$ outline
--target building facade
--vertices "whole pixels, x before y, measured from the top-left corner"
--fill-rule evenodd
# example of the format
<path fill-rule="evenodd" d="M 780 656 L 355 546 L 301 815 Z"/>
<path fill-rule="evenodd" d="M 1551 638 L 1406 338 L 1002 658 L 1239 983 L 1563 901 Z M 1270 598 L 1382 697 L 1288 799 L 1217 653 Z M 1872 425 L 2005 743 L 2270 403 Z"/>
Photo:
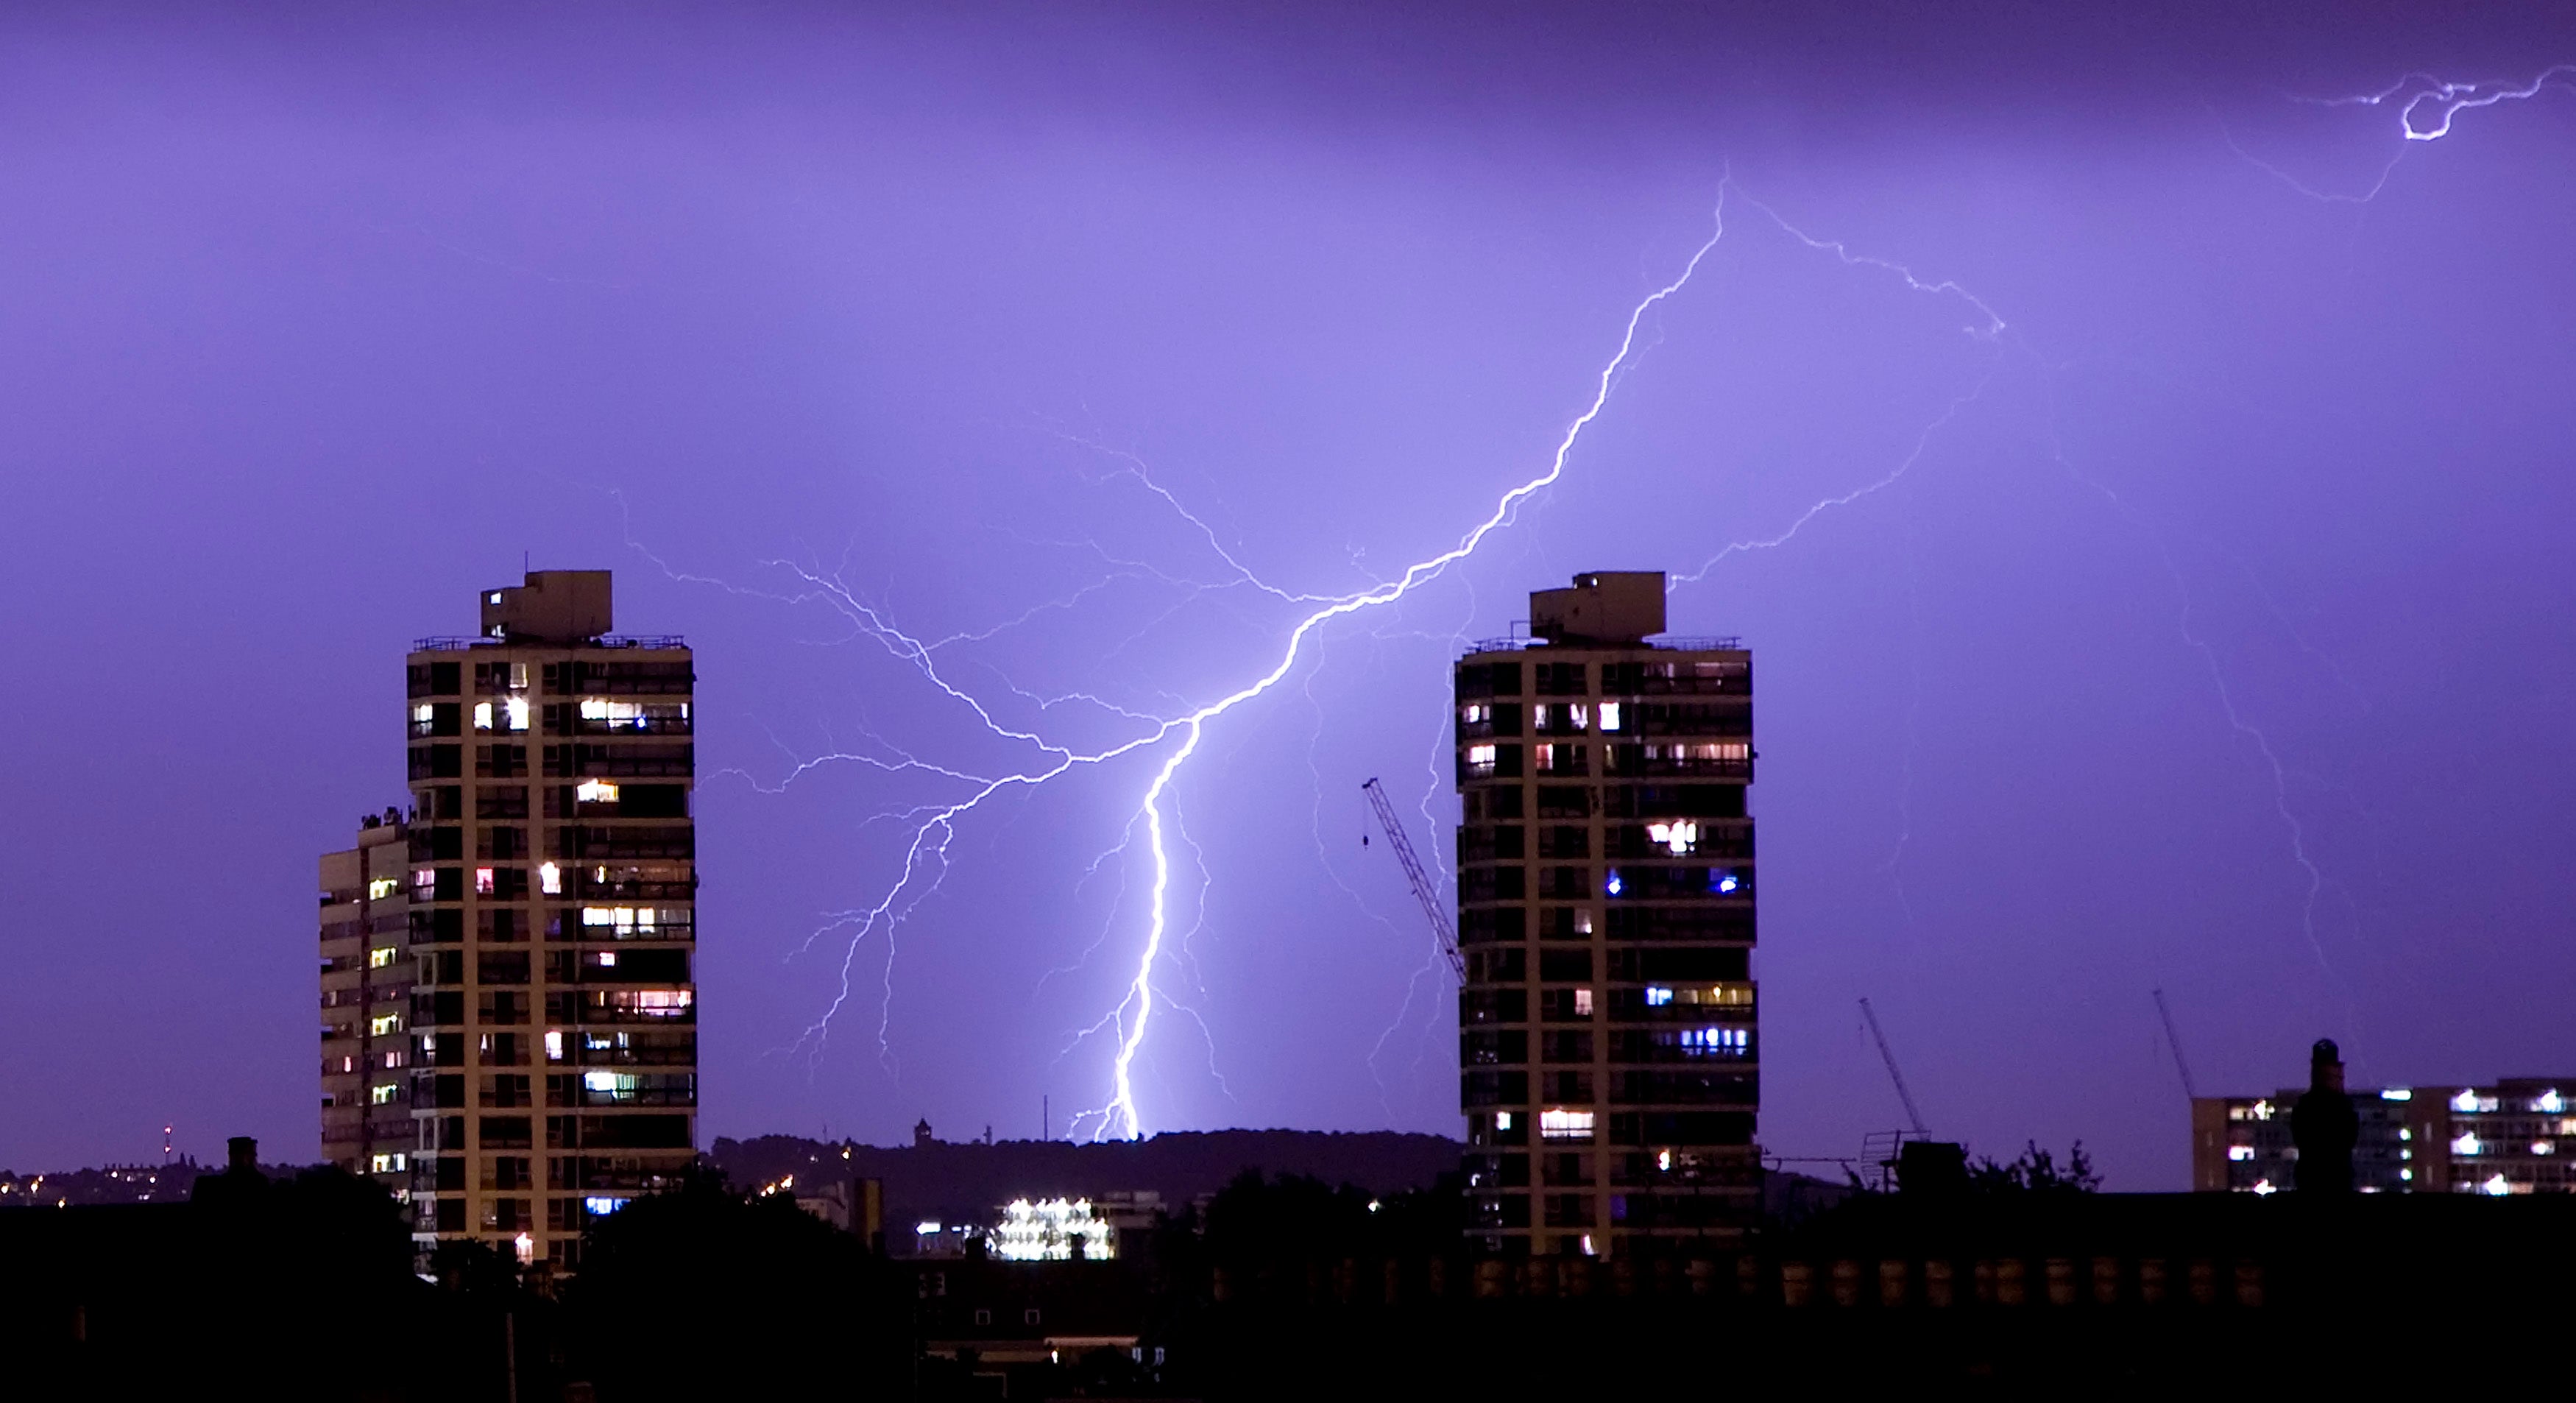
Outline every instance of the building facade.
<path fill-rule="evenodd" d="M 410 1091 L 410 998 L 414 967 L 409 948 L 410 877 L 407 823 L 398 809 L 361 819 L 356 846 L 320 858 L 320 963 L 322 1156 L 348 1172 L 374 1178 L 402 1197 L 409 1194 L 409 1162 L 416 1138 Z"/>
<path fill-rule="evenodd" d="M 680 639 L 613 636 L 610 575 L 603 571 L 542 571 L 482 595 L 479 636 L 418 640 L 407 660 L 406 728 L 413 807 L 403 833 L 412 990 L 407 1022 L 412 1140 L 407 1171 L 418 1243 L 477 1238 L 529 1261 L 576 1267 L 583 1222 L 667 1182 L 694 1159 L 697 1090 L 692 655 Z"/>
<path fill-rule="evenodd" d="M 2511 1078 L 2486 1086 L 2412 1086 L 2348 1092 L 2361 1124 L 2354 1157 L 2356 1188 L 2363 1192 L 2453 1192 L 2497 1195 L 2576 1192 L 2576 1078 Z M 2198 1098 L 2193 1103 L 2193 1184 L 2196 1191 L 2268 1193 L 2294 1188 L 2297 1156 L 2289 1115 L 2306 1090 L 2286 1088 L 2269 1097 Z"/>
<path fill-rule="evenodd" d="M 1462 1106 L 1468 1120 L 1471 1232 L 1479 1249 L 1502 1255 L 1631 1254 L 1737 1238 L 1758 1209 L 1758 1036 L 1750 955 L 1755 936 L 1754 829 L 1745 799 L 1753 770 L 1750 654 L 1732 639 L 1663 639 L 1665 582 L 1660 572 L 1597 572 L 1531 597 L 1530 637 L 1477 644 L 1455 666 L 1460 944 L 1468 968 L 1460 1002 Z"/>

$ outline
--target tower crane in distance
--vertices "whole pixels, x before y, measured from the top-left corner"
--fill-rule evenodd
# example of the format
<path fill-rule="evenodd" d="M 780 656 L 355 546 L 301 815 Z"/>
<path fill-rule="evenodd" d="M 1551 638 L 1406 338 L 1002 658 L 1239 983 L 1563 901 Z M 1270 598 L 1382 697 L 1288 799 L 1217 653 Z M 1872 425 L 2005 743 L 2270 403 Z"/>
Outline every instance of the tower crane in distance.
<path fill-rule="evenodd" d="M 1361 786 L 1428 920 L 1458 981 L 1465 982 L 1467 965 L 1457 943 L 1455 931 L 1436 890 L 1375 776 Z"/>
<path fill-rule="evenodd" d="M 1929 1132 L 1918 1110 L 1867 997 L 1858 1000 L 1861 1010 L 1915 1134 L 1929 1138 Z"/>
<path fill-rule="evenodd" d="M 2187 1065 L 2163 991 L 2159 988 L 2153 991 L 2153 998 L 2160 1016 L 2168 1043 L 2187 1096 L 2194 1101 L 2198 1100 L 2194 1079 Z"/>

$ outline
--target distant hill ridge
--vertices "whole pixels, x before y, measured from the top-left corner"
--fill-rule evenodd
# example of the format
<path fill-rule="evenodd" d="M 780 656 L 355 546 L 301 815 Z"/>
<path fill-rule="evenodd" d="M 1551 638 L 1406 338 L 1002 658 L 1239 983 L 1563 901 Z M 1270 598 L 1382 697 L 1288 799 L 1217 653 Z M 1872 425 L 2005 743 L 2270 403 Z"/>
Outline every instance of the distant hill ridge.
<path fill-rule="evenodd" d="M 1437 1175 L 1458 1169 L 1461 1143 L 1434 1135 L 1390 1132 L 1326 1132 L 1274 1129 L 1164 1133 L 1144 1140 L 1085 1143 L 1062 1141 L 933 1142 L 920 1146 L 884 1147 L 774 1135 L 740 1141 L 719 1137 L 709 1156 L 740 1187 L 752 1187 L 795 1175 L 799 1189 L 857 1177 L 883 1180 L 888 1238 L 899 1239 L 920 1219 L 981 1220 L 995 1206 L 1019 1197 L 1092 1196 L 1121 1191 L 1154 1191 L 1175 1211 L 1202 1193 L 1211 1193 L 1246 1169 L 1304 1175 L 1384 1193 L 1429 1187 Z"/>

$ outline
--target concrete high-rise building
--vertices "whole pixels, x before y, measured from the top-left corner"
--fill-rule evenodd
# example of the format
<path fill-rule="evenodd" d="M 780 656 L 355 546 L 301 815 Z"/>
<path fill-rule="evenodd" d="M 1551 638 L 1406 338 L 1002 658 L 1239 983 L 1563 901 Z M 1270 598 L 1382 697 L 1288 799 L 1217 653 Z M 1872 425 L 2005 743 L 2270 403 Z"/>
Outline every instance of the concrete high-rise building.
<path fill-rule="evenodd" d="M 410 1092 L 410 994 L 415 966 L 408 948 L 410 875 L 407 825 L 400 810 L 361 819 L 356 847 L 320 858 L 322 1149 L 324 1159 L 352 1173 L 374 1177 L 401 1196 L 409 1196 L 409 1159 L 416 1139 Z"/>
<path fill-rule="evenodd" d="M 1528 637 L 1476 644 L 1455 666 L 1460 940 L 1468 971 L 1460 1006 L 1463 1109 L 1468 1119 L 1471 1232 L 1481 1250 L 1502 1254 L 1640 1254 L 1739 1236 L 1758 1208 L 1756 1005 L 1749 964 L 1754 938 L 1754 835 L 1745 797 L 1753 772 L 1750 654 L 1733 639 L 1665 639 L 1665 577 L 1659 572 L 1598 572 L 1532 595 Z"/>
<path fill-rule="evenodd" d="M 2354 1156 L 2355 1186 L 2360 1192 L 2524 1194 L 2576 1192 L 2576 1078 L 2510 1078 L 2485 1086 L 2417 1086 L 2348 1091 L 2360 1120 Z M 2192 1101 L 2194 1190 L 2269 1193 L 2293 1188 L 2297 1155 L 2289 1118 L 2306 1089 L 2285 1088 L 2268 1097 L 2207 1097 Z"/>
<path fill-rule="evenodd" d="M 608 571 L 537 571 L 521 585 L 483 592 L 478 637 L 419 639 L 407 659 L 407 733 L 412 815 L 399 829 L 407 919 L 401 946 L 413 984 L 403 1023 L 413 1137 L 403 1148 L 417 1243 L 477 1238 L 528 1260 L 575 1266 L 583 1222 L 669 1180 L 694 1159 L 697 1053 L 694 981 L 693 660 L 680 638 L 614 637 Z M 373 1100 L 388 1095 L 376 1069 L 358 1091 L 345 1072 L 325 1085 Z M 397 1051 L 367 1045 L 380 1062 Z"/>

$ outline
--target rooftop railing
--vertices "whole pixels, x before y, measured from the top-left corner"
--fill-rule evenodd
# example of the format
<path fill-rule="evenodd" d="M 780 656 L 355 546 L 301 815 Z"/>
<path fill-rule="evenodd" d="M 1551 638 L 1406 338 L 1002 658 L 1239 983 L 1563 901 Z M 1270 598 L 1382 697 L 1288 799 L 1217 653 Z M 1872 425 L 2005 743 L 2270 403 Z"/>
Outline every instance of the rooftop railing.
<path fill-rule="evenodd" d="M 615 635 L 611 634 L 572 643 L 549 643 L 482 636 L 429 636 L 415 639 L 411 652 L 459 651 L 510 646 L 625 649 L 681 649 L 687 646 L 682 635 Z"/>
<path fill-rule="evenodd" d="M 1653 650 L 1678 651 L 1743 651 L 1741 636 L 1703 636 L 1657 635 L 1635 643 L 1580 643 L 1566 645 L 1572 647 L 1601 648 L 1641 647 Z M 1521 636 L 1479 640 L 1468 644 L 1463 653 L 1472 653 L 1542 649 L 1552 646 L 1548 639 Z"/>

